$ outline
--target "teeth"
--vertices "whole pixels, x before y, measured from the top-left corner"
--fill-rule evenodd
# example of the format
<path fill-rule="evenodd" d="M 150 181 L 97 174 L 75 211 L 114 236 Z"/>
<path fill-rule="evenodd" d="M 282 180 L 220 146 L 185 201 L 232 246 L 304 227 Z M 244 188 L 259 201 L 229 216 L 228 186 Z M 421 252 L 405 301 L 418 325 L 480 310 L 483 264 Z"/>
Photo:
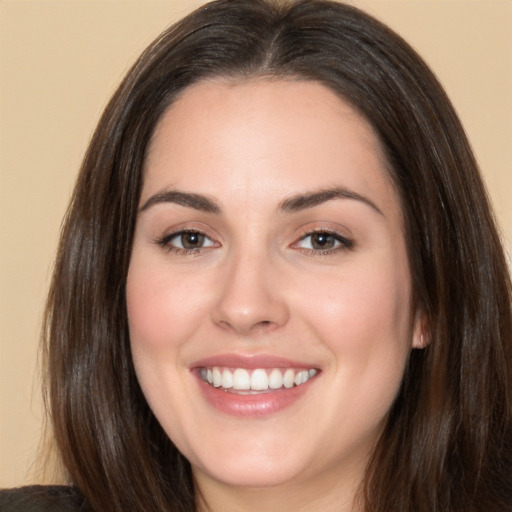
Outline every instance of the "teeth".
<path fill-rule="evenodd" d="M 289 388 L 293 387 L 295 378 L 295 374 L 294 370 L 289 369 L 285 372 L 284 376 L 283 381 L 285 388 Z"/>
<path fill-rule="evenodd" d="M 224 388 L 228 389 L 233 387 L 233 374 L 228 370 L 223 370 L 222 375 L 222 382 L 221 386 Z"/>
<path fill-rule="evenodd" d="M 216 387 L 220 387 L 222 382 L 222 375 L 219 369 L 220 368 L 214 367 L 212 371 L 213 382 L 213 386 Z"/>
<path fill-rule="evenodd" d="M 283 385 L 283 376 L 280 370 L 276 369 L 274 369 L 270 372 L 269 379 L 269 388 L 274 389 L 278 389 L 282 387 Z"/>
<path fill-rule="evenodd" d="M 244 369 L 239 368 L 234 371 L 233 376 L 233 388 L 240 390 L 249 390 L 251 387 L 251 380 L 248 371 Z"/>
<path fill-rule="evenodd" d="M 256 369 L 253 373 L 251 377 L 250 386 L 252 390 L 264 390 L 268 389 L 269 385 L 269 379 L 267 374 L 265 370 L 261 369 Z"/>
<path fill-rule="evenodd" d="M 201 379 L 213 386 L 218 388 L 248 391 L 262 391 L 273 390 L 283 388 L 290 388 L 301 385 L 317 374 L 317 369 L 301 370 L 273 368 L 275 369 L 254 369 L 251 374 L 249 370 L 242 368 L 237 368 L 233 371 L 226 368 L 213 367 L 211 368 L 202 368 L 200 372 Z"/>
<path fill-rule="evenodd" d="M 309 374 L 307 370 L 305 371 L 301 371 L 296 374 L 295 379 L 294 381 L 297 386 L 302 384 L 306 382 L 309 378 Z"/>

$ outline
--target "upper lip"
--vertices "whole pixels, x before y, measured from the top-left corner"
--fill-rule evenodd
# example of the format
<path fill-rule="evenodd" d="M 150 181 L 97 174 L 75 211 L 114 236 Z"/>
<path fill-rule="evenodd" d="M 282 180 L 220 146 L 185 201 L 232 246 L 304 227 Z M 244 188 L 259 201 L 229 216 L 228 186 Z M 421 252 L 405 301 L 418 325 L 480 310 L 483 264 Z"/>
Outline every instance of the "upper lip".
<path fill-rule="evenodd" d="M 265 368 L 284 368 L 307 369 L 318 368 L 314 363 L 307 363 L 279 356 L 267 354 L 257 354 L 253 355 L 232 353 L 220 354 L 208 357 L 195 361 L 190 368 L 217 367 L 240 368 L 250 369 Z"/>

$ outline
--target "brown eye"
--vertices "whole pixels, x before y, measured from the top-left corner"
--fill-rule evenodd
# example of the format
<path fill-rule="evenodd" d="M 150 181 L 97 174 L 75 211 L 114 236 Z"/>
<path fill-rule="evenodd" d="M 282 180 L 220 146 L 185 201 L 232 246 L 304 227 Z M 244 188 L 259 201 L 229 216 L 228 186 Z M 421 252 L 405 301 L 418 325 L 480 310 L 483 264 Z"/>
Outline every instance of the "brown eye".
<path fill-rule="evenodd" d="M 198 232 L 185 232 L 180 235 L 181 247 L 185 249 L 195 249 L 203 247 L 205 239 L 204 235 Z"/>
<path fill-rule="evenodd" d="M 177 252 L 182 251 L 198 251 L 202 249 L 215 246 L 215 242 L 210 238 L 204 234 L 198 231 L 180 231 L 168 235 L 157 241 L 158 245 Z"/>
<path fill-rule="evenodd" d="M 339 250 L 349 249 L 353 247 L 354 242 L 336 233 L 332 233 L 328 231 L 320 231 L 316 232 L 313 232 L 303 237 L 295 246 L 310 252 L 317 252 L 320 254 L 331 252 L 335 252 Z"/>
<path fill-rule="evenodd" d="M 331 249 L 335 247 L 336 243 L 335 237 L 331 234 L 327 233 L 323 233 L 315 233 L 311 235 L 311 244 L 312 248 L 318 250 L 322 250 Z"/>

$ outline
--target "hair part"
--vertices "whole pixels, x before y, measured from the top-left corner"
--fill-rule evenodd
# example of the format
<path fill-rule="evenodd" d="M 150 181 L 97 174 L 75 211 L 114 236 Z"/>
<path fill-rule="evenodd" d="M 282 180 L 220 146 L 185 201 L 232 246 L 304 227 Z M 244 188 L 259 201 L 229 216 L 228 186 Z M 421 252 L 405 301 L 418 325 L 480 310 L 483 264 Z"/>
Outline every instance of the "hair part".
<path fill-rule="evenodd" d="M 43 336 L 48 410 L 61 456 L 72 483 L 78 487 L 94 510 L 195 510 L 196 498 L 189 464 L 172 444 L 151 412 L 138 385 L 131 358 L 126 309 L 125 286 L 148 146 L 160 117 L 189 85 L 214 77 L 242 80 L 258 78 L 313 80 L 327 86 L 366 117 L 380 139 L 391 177 L 401 197 L 416 305 L 425 313 L 428 347 L 412 351 L 403 384 L 371 460 L 361 492 L 367 512 L 431 512 L 507 510 L 512 502 L 512 323 L 510 278 L 486 193 L 463 128 L 437 79 L 411 47 L 384 25 L 352 6 L 321 0 L 283 2 L 260 0 L 218 0 L 201 8 L 164 32 L 138 59 L 107 106 L 87 150 L 64 224 L 48 303 Z"/>

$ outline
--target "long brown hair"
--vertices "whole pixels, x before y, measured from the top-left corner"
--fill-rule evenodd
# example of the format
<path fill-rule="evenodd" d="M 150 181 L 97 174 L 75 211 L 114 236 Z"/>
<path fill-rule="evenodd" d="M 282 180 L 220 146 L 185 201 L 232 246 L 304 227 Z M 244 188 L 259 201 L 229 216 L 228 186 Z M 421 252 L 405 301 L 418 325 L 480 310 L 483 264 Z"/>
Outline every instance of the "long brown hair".
<path fill-rule="evenodd" d="M 428 347 L 412 351 L 399 395 L 389 414 L 387 426 L 370 461 L 362 488 L 366 512 L 436 512 L 511 510 L 512 497 L 512 322 L 510 277 L 489 204 L 472 152 L 456 113 L 434 75 L 407 43 L 379 22 L 352 6 L 321 0 L 282 2 L 266 0 L 218 0 L 201 8 L 164 32 L 138 59 L 107 106 L 88 149 L 66 217 L 47 307 L 44 341 L 48 409 L 59 452 L 70 479 L 96 511 L 194 511 L 196 502 L 189 464 L 165 435 L 149 408 L 138 385 L 131 360 L 125 301 L 125 289 L 146 148 L 160 116 L 185 87 L 209 76 L 238 78 L 265 76 L 311 79 L 326 85 L 359 110 L 374 127 L 386 155 L 388 168 L 402 201 L 416 304 L 425 312 Z"/>

